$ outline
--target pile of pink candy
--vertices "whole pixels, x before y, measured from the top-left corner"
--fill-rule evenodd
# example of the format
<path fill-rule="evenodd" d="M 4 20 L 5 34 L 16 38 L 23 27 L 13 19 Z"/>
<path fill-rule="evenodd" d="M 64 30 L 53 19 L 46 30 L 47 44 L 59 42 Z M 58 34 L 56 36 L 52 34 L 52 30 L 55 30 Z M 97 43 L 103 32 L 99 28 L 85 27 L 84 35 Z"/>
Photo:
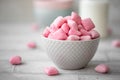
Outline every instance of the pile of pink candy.
<path fill-rule="evenodd" d="M 94 30 L 95 26 L 91 19 L 90 18 L 82 19 L 81 18 L 77 13 L 73 12 L 72 11 L 71 16 L 62 17 L 62 16 L 57 17 L 50 26 L 51 27 L 46 27 L 43 33 L 43 36 L 47 38 L 58 40 L 90 40 L 98 38 L 100 36 L 98 32 Z"/>

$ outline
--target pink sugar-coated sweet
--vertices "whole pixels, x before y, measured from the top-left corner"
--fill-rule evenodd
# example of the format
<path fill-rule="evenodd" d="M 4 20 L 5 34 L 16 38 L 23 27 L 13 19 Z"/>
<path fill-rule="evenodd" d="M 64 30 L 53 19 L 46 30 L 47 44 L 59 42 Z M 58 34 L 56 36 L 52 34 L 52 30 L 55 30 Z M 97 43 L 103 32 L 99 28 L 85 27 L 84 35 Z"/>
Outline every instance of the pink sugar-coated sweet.
<path fill-rule="evenodd" d="M 88 31 L 84 29 L 80 29 L 80 31 L 83 36 L 90 35 Z"/>
<path fill-rule="evenodd" d="M 50 33 L 50 36 L 49 34 L 48 38 L 59 40 L 66 40 L 67 38 L 67 36 L 65 32 L 61 29 L 57 30 L 56 32 L 52 33 Z"/>
<path fill-rule="evenodd" d="M 36 48 L 36 43 L 34 42 L 28 42 L 27 44 L 28 48 Z"/>
<path fill-rule="evenodd" d="M 43 36 L 45 37 L 49 37 L 48 36 L 50 33 L 50 28 L 48 27 L 47 26 L 43 32 Z"/>
<path fill-rule="evenodd" d="M 75 35 L 80 36 L 81 34 L 81 32 L 74 29 L 70 29 L 68 35 Z"/>
<path fill-rule="evenodd" d="M 81 31 L 79 30 L 83 29 L 82 25 L 78 25 L 78 30 Z"/>
<path fill-rule="evenodd" d="M 81 18 L 77 13 L 73 12 L 71 14 L 71 19 L 75 21 L 78 25 L 81 24 Z"/>
<path fill-rule="evenodd" d="M 51 66 L 52 67 L 46 67 L 44 70 L 45 73 L 49 76 L 58 75 L 59 73 L 59 72 L 56 68 Z"/>
<path fill-rule="evenodd" d="M 92 39 L 94 39 L 100 37 L 99 33 L 97 31 L 93 30 L 92 30 L 88 33 L 90 33 Z"/>
<path fill-rule="evenodd" d="M 80 39 L 82 40 L 86 40 L 84 41 L 88 40 L 91 40 L 91 36 L 87 35 L 88 36 L 81 36 Z"/>
<path fill-rule="evenodd" d="M 112 42 L 112 46 L 119 48 L 120 48 L 120 40 L 113 40 Z"/>
<path fill-rule="evenodd" d="M 78 30 L 78 26 L 76 22 L 72 20 L 67 20 L 68 26 L 72 29 Z"/>
<path fill-rule="evenodd" d="M 50 33 L 48 37 L 48 38 L 53 39 L 55 39 L 54 34 L 55 33 Z"/>
<path fill-rule="evenodd" d="M 71 35 L 67 37 L 67 40 L 76 41 L 76 40 L 80 40 L 80 37 L 76 35 Z"/>
<path fill-rule="evenodd" d="M 10 64 L 14 65 L 18 65 L 22 63 L 22 60 L 20 56 L 12 56 L 9 60 Z"/>
<path fill-rule="evenodd" d="M 67 20 L 71 20 L 71 16 L 67 16 L 63 18 L 66 20 L 67 22 Z"/>
<path fill-rule="evenodd" d="M 56 27 L 53 23 L 51 26 L 50 24 L 50 32 L 52 32 L 52 33 L 58 30 L 60 28 Z"/>
<path fill-rule="evenodd" d="M 95 29 L 95 26 L 91 19 L 89 18 L 85 18 L 87 19 L 84 19 L 81 21 L 83 26 L 85 29 L 85 30 L 89 31 L 93 29 L 94 27 Z"/>
<path fill-rule="evenodd" d="M 68 33 L 70 28 L 69 27 L 67 24 L 68 23 L 64 23 L 61 28 L 64 32 Z"/>
<path fill-rule="evenodd" d="M 58 28 L 59 28 L 67 21 L 61 16 L 60 16 L 56 18 L 52 24 L 53 25 Z"/>
<path fill-rule="evenodd" d="M 95 67 L 95 71 L 101 73 L 105 73 L 109 72 L 109 67 L 105 64 L 100 64 Z"/>
<path fill-rule="evenodd" d="M 71 16 L 62 17 L 62 16 L 57 17 L 50 26 L 50 27 L 45 29 L 43 33 L 43 37 L 44 36 L 47 38 L 59 40 L 73 39 L 73 38 L 77 39 L 77 38 L 73 36 L 69 36 L 71 35 L 75 35 L 80 37 L 79 41 L 80 40 L 88 40 L 95 39 L 101 36 L 99 34 L 97 31 L 93 30 L 95 26 L 91 19 L 89 18 L 88 18 L 81 20 L 81 18 L 77 13 L 73 12 L 72 11 Z"/>

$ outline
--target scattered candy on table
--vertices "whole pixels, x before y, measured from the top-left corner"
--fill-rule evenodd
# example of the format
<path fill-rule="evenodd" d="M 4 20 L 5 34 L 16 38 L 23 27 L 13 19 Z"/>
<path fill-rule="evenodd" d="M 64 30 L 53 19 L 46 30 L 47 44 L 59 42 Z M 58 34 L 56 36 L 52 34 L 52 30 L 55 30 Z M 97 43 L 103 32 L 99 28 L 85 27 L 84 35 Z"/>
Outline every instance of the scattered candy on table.
<path fill-rule="evenodd" d="M 22 58 L 19 56 L 12 56 L 9 60 L 10 64 L 14 65 L 18 65 L 22 63 Z"/>
<path fill-rule="evenodd" d="M 51 66 L 52 67 L 46 67 L 44 70 L 45 73 L 49 76 L 58 75 L 59 73 L 59 72 L 56 68 Z"/>
<path fill-rule="evenodd" d="M 36 48 L 37 46 L 35 42 L 28 42 L 27 45 L 28 48 Z"/>
<path fill-rule="evenodd" d="M 44 31 L 43 32 L 43 36 L 47 38 L 59 40 L 70 40 L 74 41 L 78 40 L 76 41 L 81 40 L 90 40 L 95 39 L 101 36 L 99 34 L 95 29 L 94 31 L 95 26 L 91 19 L 89 18 L 81 19 L 81 18 L 77 13 L 73 12 L 72 11 L 71 16 L 62 17 L 62 16 L 57 17 L 50 26 L 51 27 L 46 27 Z"/>
<path fill-rule="evenodd" d="M 101 73 L 105 73 L 109 72 L 109 67 L 105 64 L 100 64 L 95 67 L 95 71 Z"/>
<path fill-rule="evenodd" d="M 120 48 L 120 40 L 115 40 L 113 41 L 112 42 L 112 46 Z"/>

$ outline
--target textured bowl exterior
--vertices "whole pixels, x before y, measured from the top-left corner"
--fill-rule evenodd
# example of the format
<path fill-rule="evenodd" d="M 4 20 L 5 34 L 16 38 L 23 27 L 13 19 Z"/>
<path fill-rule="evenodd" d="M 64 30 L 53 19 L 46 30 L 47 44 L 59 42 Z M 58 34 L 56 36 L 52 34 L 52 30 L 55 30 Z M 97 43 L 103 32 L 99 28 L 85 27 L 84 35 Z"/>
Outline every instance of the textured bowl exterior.
<path fill-rule="evenodd" d="M 52 60 L 59 68 L 66 69 L 79 69 L 85 67 L 92 58 L 94 55 L 97 49 L 99 41 L 99 38 L 93 40 L 87 41 L 67 41 L 55 40 L 46 38 L 42 36 L 41 37 L 42 46 L 47 53 L 48 55 Z"/>

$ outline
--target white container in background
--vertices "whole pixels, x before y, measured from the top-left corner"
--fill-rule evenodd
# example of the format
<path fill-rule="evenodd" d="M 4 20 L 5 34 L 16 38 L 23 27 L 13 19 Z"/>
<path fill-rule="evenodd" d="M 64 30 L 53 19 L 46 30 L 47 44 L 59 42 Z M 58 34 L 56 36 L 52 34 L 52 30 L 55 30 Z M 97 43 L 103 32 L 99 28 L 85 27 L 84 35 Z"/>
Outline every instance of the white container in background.
<path fill-rule="evenodd" d="M 90 17 L 93 21 L 95 24 L 96 28 L 95 29 L 100 33 L 101 37 L 106 37 L 108 34 L 108 11 L 109 5 L 108 0 L 82 0 L 78 3 L 80 3 L 79 6 L 79 12 L 82 18 L 85 18 Z"/>

